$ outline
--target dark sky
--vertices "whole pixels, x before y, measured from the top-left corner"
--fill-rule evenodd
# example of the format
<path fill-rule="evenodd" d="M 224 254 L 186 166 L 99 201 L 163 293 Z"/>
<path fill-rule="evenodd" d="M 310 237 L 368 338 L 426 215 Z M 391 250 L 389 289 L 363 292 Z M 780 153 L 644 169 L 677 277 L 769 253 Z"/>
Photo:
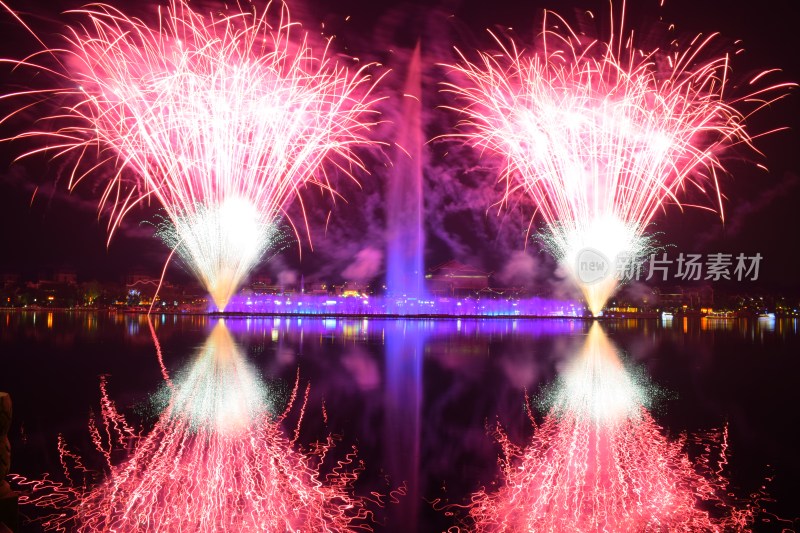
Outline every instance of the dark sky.
<path fill-rule="evenodd" d="M 11 159 L 29 145 L 19 142 L 0 144 L 0 272 L 20 273 L 28 279 L 65 267 L 75 269 L 82 278 L 112 279 L 135 269 L 157 275 L 167 253 L 165 247 L 149 235 L 151 230 L 140 221 L 153 218 L 155 207 L 135 212 L 107 247 L 107 219 L 98 216 L 96 205 L 100 185 L 89 183 L 69 195 L 64 182 L 65 162 L 41 157 L 12 165 Z M 800 245 L 797 234 L 800 218 L 800 95 L 797 91 L 786 100 L 760 114 L 750 125 L 755 132 L 781 125 L 792 129 L 756 141 L 765 157 L 727 163 L 730 174 L 722 179 L 726 214 L 724 225 L 718 215 L 692 209 L 682 214 L 673 208 L 656 218 L 656 230 L 679 251 L 760 253 L 764 256 L 760 288 L 800 294 Z M 290 2 L 294 15 L 310 30 L 324 23 L 327 31 L 335 33 L 334 49 L 362 58 L 386 62 L 387 49 L 406 49 L 420 36 L 429 56 L 440 58 L 455 44 L 466 50 L 491 45 L 484 29 L 513 26 L 515 35 L 529 39 L 544 8 L 555 9 L 573 23 L 588 9 L 596 13 L 601 24 L 608 11 L 607 2 L 570 0 L 521 2 L 517 0 L 416 2 L 349 0 L 310 0 L 298 6 Z M 743 80 L 766 68 L 782 68 L 783 74 L 776 79 L 800 81 L 798 25 L 793 1 L 669 0 L 661 8 L 656 0 L 629 1 L 626 28 L 637 28 L 637 37 L 647 44 L 647 28 L 662 28 L 674 22 L 677 36 L 690 37 L 700 32 L 720 32 L 720 47 L 738 48 L 734 41 L 741 40 L 745 51 L 732 62 L 734 80 Z M 431 236 L 427 253 L 428 264 L 467 254 L 487 270 L 498 270 L 511 250 L 494 250 L 497 240 L 461 236 L 461 251 L 454 251 L 444 239 Z M 48 43 L 58 44 L 54 37 L 69 19 L 58 14 L 80 2 L 17 0 L 6 3 L 17 9 Z M 358 195 L 380 192 L 379 173 L 365 179 L 364 189 L 347 188 L 349 204 L 337 210 L 338 224 L 351 227 L 339 235 L 352 235 L 366 200 Z M 3 12 L 0 21 L 4 37 L 1 47 L 3 57 L 20 58 L 36 49 L 36 42 Z M 313 244 L 321 251 L 316 257 L 304 243 L 302 263 L 297 257 L 297 245 L 288 249 L 278 261 L 309 275 L 327 261 L 324 230 Z M 37 74 L 0 66 L 0 76 L 5 92 L 42 82 Z M 127 10 L 130 3 L 145 18 L 151 10 L 141 2 L 108 1 Z M 26 124 L 12 120 L 0 129 L 3 138 L 19 132 Z M 437 176 L 427 175 L 427 188 L 437 188 Z M 10 103 L 0 100 L 0 116 L 10 111 Z M 388 75 L 388 91 L 399 85 Z M 756 168 L 754 161 L 768 166 L 769 173 Z M 364 234 L 363 247 L 374 238 Z M 343 269 L 349 258 L 339 257 Z"/>

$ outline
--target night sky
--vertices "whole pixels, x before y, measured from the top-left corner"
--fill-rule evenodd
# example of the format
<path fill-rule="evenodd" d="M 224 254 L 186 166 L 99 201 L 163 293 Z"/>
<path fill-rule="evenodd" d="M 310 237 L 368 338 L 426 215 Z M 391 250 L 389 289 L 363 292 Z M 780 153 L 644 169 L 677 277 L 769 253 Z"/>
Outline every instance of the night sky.
<path fill-rule="evenodd" d="M 66 161 L 38 157 L 12 165 L 12 158 L 31 145 L 20 142 L 0 144 L 0 273 L 17 273 L 30 280 L 64 268 L 74 269 L 81 279 L 115 279 L 134 270 L 157 275 L 167 254 L 166 247 L 152 237 L 152 226 L 141 223 L 158 215 L 156 205 L 133 211 L 107 247 L 107 218 L 98 215 L 97 206 L 103 175 L 96 176 L 70 194 L 65 186 Z M 691 209 L 682 214 L 672 207 L 656 218 L 655 228 L 663 243 L 674 244 L 674 251 L 763 254 L 761 280 L 751 288 L 800 296 L 800 245 L 796 236 L 800 214 L 800 90 L 748 123 L 754 133 L 785 125 L 792 129 L 755 141 L 765 157 L 730 155 L 725 164 L 731 174 L 723 178 L 725 223 L 716 214 Z M 452 45 L 466 51 L 492 46 L 485 28 L 512 28 L 521 40 L 530 39 L 544 8 L 556 9 L 577 28 L 586 23 L 586 9 L 598 14 L 594 22 L 602 28 L 608 12 L 607 1 L 471 1 L 413 2 L 337 0 L 318 0 L 297 4 L 289 1 L 293 16 L 312 32 L 322 27 L 337 36 L 332 48 L 365 61 L 379 61 L 393 69 L 383 84 L 382 94 L 395 98 L 402 84 L 403 59 L 417 38 L 421 39 L 426 63 L 453 61 Z M 760 70 L 777 67 L 784 72 L 772 80 L 800 81 L 800 41 L 793 1 L 732 2 L 728 0 L 668 0 L 662 8 L 656 0 L 642 0 L 628 6 L 626 28 L 636 28 L 637 39 L 646 46 L 672 22 L 677 28 L 670 34 L 686 41 L 699 32 L 720 32 L 719 49 L 745 48 L 732 62 L 734 81 L 744 81 Z M 476 195 L 443 194 L 443 187 L 483 189 L 491 202 L 497 174 L 484 171 L 476 175 L 458 174 L 454 183 L 443 184 L 443 173 L 426 171 L 427 207 L 438 216 L 429 216 L 426 262 L 431 265 L 455 258 L 491 272 L 501 270 L 513 252 L 525 246 L 524 236 L 513 227 L 531 216 L 530 206 L 520 206 L 520 217 L 472 204 L 452 208 L 453 199 Z M 341 188 L 349 203 L 337 203 L 326 235 L 323 223 L 331 202 L 325 197 L 311 214 L 314 252 L 301 236 L 302 262 L 298 257 L 298 245 L 292 245 L 263 270 L 273 275 L 289 269 L 313 277 L 335 277 L 365 248 L 381 248 L 382 224 L 380 208 L 368 207 L 380 196 L 382 175 L 379 170 L 361 177 L 362 189 L 346 183 Z M 8 1 L 49 44 L 59 45 L 57 34 L 71 18 L 58 15 L 63 10 L 81 4 L 74 1 Z M 8 14 L 1 13 L 0 27 L 4 33 L 2 56 L 19 59 L 38 48 L 33 38 L 20 29 Z M 43 74 L 0 66 L 3 92 L 41 86 Z M 426 111 L 426 136 L 442 134 L 455 123 L 454 117 L 432 107 Z M 424 74 L 425 92 L 435 104 L 445 103 L 437 91 L 442 72 L 431 65 Z M 23 131 L 29 116 L 9 121 L 0 128 L 2 138 Z M 108 1 L 118 7 L 132 6 L 146 20 L 153 10 L 142 2 Z M 9 102 L 0 100 L 1 116 L 14 108 Z M 380 167 L 381 156 L 366 157 Z M 552 270 L 553 265 L 542 259 L 541 268 Z M 320 198 L 318 191 L 308 191 L 308 198 Z M 758 169 L 755 163 L 765 164 L 770 172 Z M 499 231 L 513 236 L 497 237 Z"/>

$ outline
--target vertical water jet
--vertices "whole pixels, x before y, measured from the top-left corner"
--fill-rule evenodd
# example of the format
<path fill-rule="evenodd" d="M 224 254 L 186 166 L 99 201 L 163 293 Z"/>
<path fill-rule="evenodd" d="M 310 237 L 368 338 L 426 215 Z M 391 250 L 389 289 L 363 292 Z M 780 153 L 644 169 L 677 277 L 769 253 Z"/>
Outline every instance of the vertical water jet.
<path fill-rule="evenodd" d="M 387 218 L 387 276 L 386 281 L 387 293 L 393 296 L 417 298 L 424 296 L 424 249 L 425 245 L 423 215 L 423 151 L 421 69 L 421 47 L 418 41 L 409 62 L 397 126 L 397 133 L 392 175 L 389 181 L 386 200 Z"/>

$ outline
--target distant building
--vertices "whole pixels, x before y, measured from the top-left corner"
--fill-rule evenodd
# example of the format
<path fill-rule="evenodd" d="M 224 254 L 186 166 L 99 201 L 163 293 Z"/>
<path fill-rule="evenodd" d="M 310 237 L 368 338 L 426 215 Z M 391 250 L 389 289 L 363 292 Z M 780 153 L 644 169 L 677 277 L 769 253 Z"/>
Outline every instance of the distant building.
<path fill-rule="evenodd" d="M 344 296 L 350 296 L 359 297 L 364 295 L 368 293 L 368 285 L 365 283 L 357 281 L 347 281 L 335 292 Z"/>
<path fill-rule="evenodd" d="M 57 284 L 70 285 L 77 285 L 77 273 L 73 270 L 68 269 L 64 269 L 55 272 L 52 281 Z"/>
<path fill-rule="evenodd" d="M 711 286 L 706 285 L 698 287 L 673 287 L 660 289 L 656 288 L 654 292 L 659 305 L 663 309 L 676 309 L 685 307 L 689 309 L 699 309 L 713 306 L 714 302 L 714 292 Z"/>
<path fill-rule="evenodd" d="M 13 273 L 3 273 L 0 277 L 1 282 L 3 287 L 10 287 L 19 284 L 20 280 L 20 275 Z"/>
<path fill-rule="evenodd" d="M 474 267 L 453 260 L 432 268 L 426 276 L 428 290 L 433 294 L 443 296 L 455 296 L 471 294 L 489 289 L 489 274 Z"/>
<path fill-rule="evenodd" d="M 126 276 L 125 292 L 136 291 L 144 295 L 146 294 L 152 296 L 155 292 L 159 285 L 160 278 L 138 274 Z"/>
<path fill-rule="evenodd" d="M 266 275 L 255 275 L 251 277 L 247 286 L 252 295 L 275 295 L 294 291 L 286 291 L 284 287 L 279 284 L 274 283 L 270 277 Z"/>
<path fill-rule="evenodd" d="M 331 292 L 332 288 L 328 284 L 324 282 L 312 282 L 304 284 L 304 293 L 310 295 L 323 296 L 327 295 Z"/>
<path fill-rule="evenodd" d="M 160 279 L 149 274 L 141 272 L 134 272 L 126 275 L 124 279 L 124 284 L 129 287 L 141 285 L 146 285 L 154 283 L 157 284 Z"/>
<path fill-rule="evenodd" d="M 272 279 L 269 275 L 261 274 L 251 274 L 249 277 L 249 281 L 250 285 L 255 284 L 263 285 L 267 286 L 272 285 Z"/>

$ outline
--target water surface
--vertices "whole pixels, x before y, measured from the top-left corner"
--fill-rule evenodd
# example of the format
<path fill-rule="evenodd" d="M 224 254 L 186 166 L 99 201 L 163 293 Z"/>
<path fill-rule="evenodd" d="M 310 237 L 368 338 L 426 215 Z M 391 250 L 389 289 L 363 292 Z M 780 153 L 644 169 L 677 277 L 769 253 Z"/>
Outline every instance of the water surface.
<path fill-rule="evenodd" d="M 365 466 L 356 487 L 357 494 L 388 493 L 400 487 L 407 494 L 377 511 L 377 531 L 442 531 L 458 522 L 459 512 L 452 516 L 438 509 L 445 503 L 463 504 L 481 487 L 493 488 L 499 481 L 499 447 L 491 430 L 499 423 L 512 441 L 523 446 L 534 430 L 525 408 L 526 393 L 534 401 L 583 345 L 590 321 L 563 319 L 406 320 L 257 317 L 224 320 L 255 373 L 275 392 L 276 408 L 282 408 L 298 376 L 302 390 L 310 383 L 308 401 L 300 426 L 299 443 L 308 444 L 332 434 L 338 437 L 337 453 L 346 454 L 354 445 Z M 800 480 L 800 465 L 793 436 L 800 420 L 797 409 L 800 371 L 800 323 L 790 320 L 654 320 L 604 321 L 603 329 L 620 352 L 627 368 L 651 383 L 658 392 L 652 414 L 671 438 L 728 426 L 731 490 L 743 496 L 765 489 L 774 501 L 767 501 L 756 530 L 779 530 L 792 524 L 764 523 L 770 512 L 788 519 L 800 515 L 800 504 L 794 490 Z M 109 394 L 120 409 L 146 428 L 157 419 L 152 398 L 165 384 L 153 337 L 159 340 L 165 371 L 176 375 L 191 362 L 218 320 L 207 316 L 152 316 L 82 312 L 13 311 L 0 314 L 0 388 L 13 394 L 14 420 L 11 435 L 14 471 L 31 478 L 61 471 L 56 441 L 60 433 L 79 454 L 92 455 L 87 420 L 99 408 L 99 378 L 106 376 Z M 301 409 L 295 408 L 283 424 L 288 435 L 294 432 Z"/>

